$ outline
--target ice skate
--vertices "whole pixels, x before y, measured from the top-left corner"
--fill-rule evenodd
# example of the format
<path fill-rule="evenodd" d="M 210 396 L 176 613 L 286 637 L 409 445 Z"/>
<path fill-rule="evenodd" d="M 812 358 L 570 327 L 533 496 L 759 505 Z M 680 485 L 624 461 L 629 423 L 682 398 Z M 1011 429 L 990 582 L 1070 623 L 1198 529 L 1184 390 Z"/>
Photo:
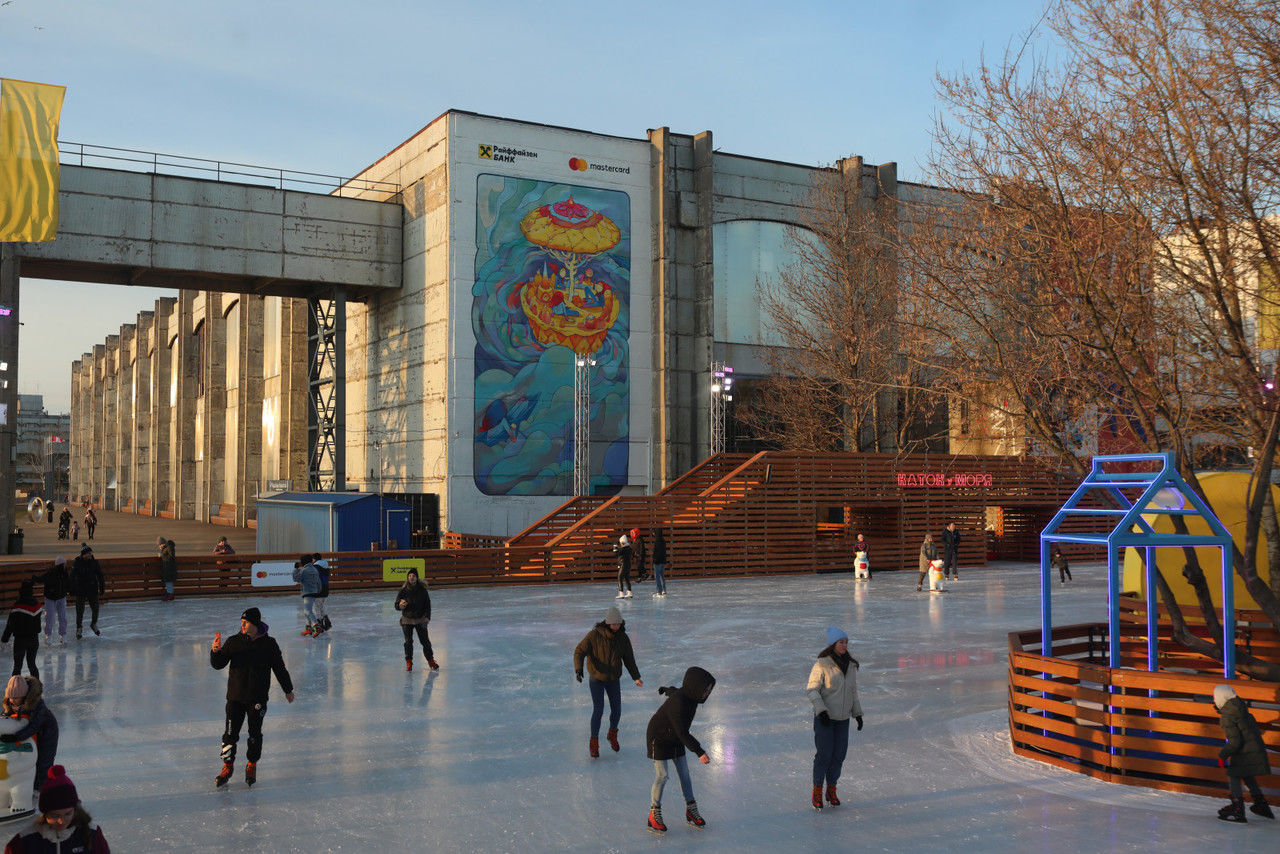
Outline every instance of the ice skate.
<path fill-rule="evenodd" d="M 412 671 L 413 667 L 412 658 L 405 658 L 405 669 L 408 673 L 408 671 Z"/>
<path fill-rule="evenodd" d="M 625 598 L 625 591 L 619 590 L 618 595 L 614 598 L 616 598 L 620 599 Z"/>
<path fill-rule="evenodd" d="M 1244 814 L 1243 798 L 1233 799 L 1230 804 L 1219 811 L 1218 818 L 1225 821 L 1237 823 L 1247 823 L 1247 819 Z"/>
<path fill-rule="evenodd" d="M 215 779 L 215 785 L 220 788 L 226 785 L 233 773 L 233 762 L 224 762 L 222 769 Z"/>
<path fill-rule="evenodd" d="M 428 666 L 432 671 L 436 671 L 440 670 L 440 666 L 437 661 L 433 658 L 428 657 Z"/>
<path fill-rule="evenodd" d="M 245 776 L 246 784 L 251 787 L 256 783 L 256 762 L 247 762 L 245 769 Z"/>
<path fill-rule="evenodd" d="M 307 624 L 306 628 L 301 632 L 301 636 L 312 636 L 315 634 L 312 624 Z"/>
<path fill-rule="evenodd" d="M 817 811 L 821 811 L 824 806 L 822 787 L 821 785 L 814 785 L 812 788 L 812 806 Z"/>
<path fill-rule="evenodd" d="M 697 828 L 705 828 L 706 822 L 699 813 L 696 801 L 689 801 L 686 806 L 686 818 L 687 822 Z"/>
<path fill-rule="evenodd" d="M 627 590 L 625 594 L 625 598 L 633 598 L 633 594 L 631 590 Z"/>
<path fill-rule="evenodd" d="M 96 623 L 91 623 L 90 628 L 92 632 L 93 632 L 95 636 L 101 636 L 101 632 L 96 625 Z"/>
<path fill-rule="evenodd" d="M 77 628 L 76 633 L 76 639 L 78 640 L 82 639 L 83 635 L 82 634 L 82 630 L 79 628 Z"/>
<path fill-rule="evenodd" d="M 664 824 L 660 807 L 652 807 L 649 814 L 647 824 L 647 829 L 651 832 L 659 834 L 664 834 L 667 830 L 667 826 Z"/>
<path fill-rule="evenodd" d="M 326 614 L 322 619 L 323 626 L 323 630 L 326 631 L 330 630 L 332 628 L 332 624 L 330 618 Z"/>
<path fill-rule="evenodd" d="M 1249 811 L 1261 817 L 1269 819 L 1274 819 L 1275 815 L 1266 801 L 1254 802 L 1249 808 Z"/>
<path fill-rule="evenodd" d="M 600 754 L 599 751 L 599 740 L 596 736 L 589 739 L 589 754 L 591 758 L 598 758 Z"/>
<path fill-rule="evenodd" d="M 839 806 L 841 803 L 837 796 L 836 784 L 828 784 L 826 788 L 826 801 L 832 806 Z"/>
<path fill-rule="evenodd" d="M 618 752 L 620 751 L 620 747 L 617 736 L 619 731 L 615 729 L 609 729 L 607 732 L 607 739 L 610 746 L 613 751 Z"/>

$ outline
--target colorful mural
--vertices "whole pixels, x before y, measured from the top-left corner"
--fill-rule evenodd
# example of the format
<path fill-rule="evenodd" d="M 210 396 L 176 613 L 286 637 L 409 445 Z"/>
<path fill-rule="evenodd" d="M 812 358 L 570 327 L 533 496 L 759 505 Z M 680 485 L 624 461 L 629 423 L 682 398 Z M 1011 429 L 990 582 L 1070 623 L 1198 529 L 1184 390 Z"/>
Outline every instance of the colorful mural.
<path fill-rule="evenodd" d="M 488 495 L 571 495 L 573 478 L 573 363 L 578 356 L 591 358 L 591 485 L 594 494 L 612 494 L 627 482 L 629 425 L 629 319 L 631 248 L 629 196 L 624 192 L 481 173 L 477 178 L 476 251 L 471 321 L 475 336 L 475 426 L 473 464 L 475 486 Z"/>

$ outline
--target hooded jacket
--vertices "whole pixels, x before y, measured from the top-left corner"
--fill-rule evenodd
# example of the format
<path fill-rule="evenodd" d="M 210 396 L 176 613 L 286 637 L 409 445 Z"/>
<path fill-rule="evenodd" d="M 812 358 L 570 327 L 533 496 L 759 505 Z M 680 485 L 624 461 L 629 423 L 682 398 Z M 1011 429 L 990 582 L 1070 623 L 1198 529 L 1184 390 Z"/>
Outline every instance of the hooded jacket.
<path fill-rule="evenodd" d="M 110 850 L 100 828 L 81 807 L 77 807 L 76 812 L 69 827 L 58 829 L 43 823 L 31 829 L 21 831 L 10 840 L 4 850 L 4 854 L 77 854 L 105 854 Z"/>
<path fill-rule="evenodd" d="M 82 552 L 73 562 L 69 578 L 69 589 L 71 594 L 80 597 L 91 597 L 96 594 L 100 596 L 105 593 L 105 578 L 100 564 L 91 552 Z"/>
<path fill-rule="evenodd" d="M 815 717 L 825 711 L 831 720 L 847 720 L 851 717 L 861 717 L 863 713 L 861 708 L 857 690 L 856 675 L 860 664 L 850 656 L 844 656 L 845 662 L 840 661 L 831 645 L 820 653 L 811 670 L 806 689 L 807 695 L 813 706 Z"/>
<path fill-rule="evenodd" d="M 681 687 L 670 686 L 658 688 L 658 693 L 667 695 L 667 699 L 654 714 L 649 721 L 646 734 L 647 757 L 656 760 L 666 760 L 685 755 L 686 748 L 700 758 L 707 753 L 690 733 L 689 729 L 698 707 L 706 700 L 715 684 L 715 679 L 709 672 L 699 667 L 690 667 L 685 673 Z"/>
<path fill-rule="evenodd" d="M 608 624 L 602 621 L 596 624 L 574 649 L 574 672 L 580 676 L 583 672 L 583 663 L 585 659 L 587 671 L 593 679 L 603 682 L 620 680 L 624 665 L 633 681 L 642 681 L 634 658 L 632 646 L 623 622 L 616 632 L 610 631 Z"/>
<path fill-rule="evenodd" d="M 42 700 L 42 683 L 34 676 L 25 676 L 29 690 L 20 703 L 14 704 L 5 699 L 3 706 L 4 713 L 9 716 L 26 719 L 26 724 L 14 733 L 3 737 L 4 741 L 12 743 L 30 738 L 34 740 L 37 752 L 36 766 L 37 778 L 43 780 L 44 776 L 55 760 L 59 739 L 59 728 L 56 718 Z"/>
<path fill-rule="evenodd" d="M 920 549 L 919 560 L 919 570 L 922 574 L 928 571 L 931 562 L 938 559 L 938 551 L 936 543 L 931 540 L 923 541 Z"/>
<path fill-rule="evenodd" d="M 306 597 L 313 597 L 319 594 L 321 585 L 318 571 L 312 562 L 295 567 L 292 573 L 293 580 L 301 585 L 301 596 Z"/>
<path fill-rule="evenodd" d="M 1233 777 L 1256 777 L 1270 774 L 1270 769 L 1265 747 L 1258 724 L 1247 708 L 1243 700 L 1233 695 L 1219 707 L 1220 723 L 1226 738 L 1226 743 L 1219 752 L 1219 756 L 1227 760 L 1227 774 Z"/>
<path fill-rule="evenodd" d="M 210 665 L 218 671 L 230 665 L 227 692 L 227 700 L 248 705 L 265 705 L 268 701 L 270 686 L 270 675 L 274 672 L 281 689 L 287 694 L 293 692 L 293 684 L 289 673 L 284 663 L 280 649 L 275 639 L 268 636 L 268 624 L 260 622 L 261 632 L 254 638 L 242 632 L 233 636 L 217 650 L 210 650 Z"/>
<path fill-rule="evenodd" d="M 39 603 L 33 598 L 24 598 L 20 597 L 10 610 L 0 642 L 8 643 L 11 638 L 27 641 L 37 640 L 41 630 L 41 618 L 44 612 L 43 604 Z"/>
<path fill-rule="evenodd" d="M 432 611 L 428 587 L 420 578 L 411 585 L 407 581 L 396 593 L 395 607 L 402 612 L 398 623 L 402 626 L 414 626 L 430 622 Z"/>
<path fill-rule="evenodd" d="M 38 580 L 42 583 L 44 598 L 48 600 L 61 600 L 66 598 L 68 591 L 69 577 L 65 564 L 56 564 L 40 576 Z"/>

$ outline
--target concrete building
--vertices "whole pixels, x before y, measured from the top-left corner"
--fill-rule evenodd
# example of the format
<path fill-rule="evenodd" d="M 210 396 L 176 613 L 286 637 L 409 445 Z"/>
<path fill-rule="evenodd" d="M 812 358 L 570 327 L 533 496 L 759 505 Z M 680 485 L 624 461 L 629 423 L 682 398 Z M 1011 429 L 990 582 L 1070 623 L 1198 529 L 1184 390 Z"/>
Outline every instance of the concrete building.
<path fill-rule="evenodd" d="M 22 496 L 63 499 L 68 489 L 70 414 L 53 415 L 44 409 L 43 395 L 19 394 L 18 402 L 16 449 L 17 493 Z"/>
<path fill-rule="evenodd" d="M 630 139 L 450 110 L 357 176 L 399 186 L 403 214 L 401 286 L 397 292 L 373 292 L 345 304 L 345 437 L 347 484 L 371 491 L 439 494 L 444 529 L 497 536 L 515 533 L 560 505 L 574 492 L 575 378 L 589 407 L 588 473 L 592 494 L 651 493 L 681 475 L 711 452 L 711 365 L 730 363 L 740 378 L 760 377 L 769 341 L 758 282 L 791 260 L 787 226 L 800 225 L 819 168 L 716 152 L 710 131 L 689 136 L 660 128 Z M 316 414 L 309 410 L 306 300 L 185 290 L 111 335 L 73 365 L 72 492 L 114 509 L 252 525 L 257 496 L 269 488 L 304 488 Z M 859 178 L 859 191 L 870 206 L 926 198 L 937 189 L 897 182 L 895 164 L 871 166 L 854 157 L 835 167 Z"/>

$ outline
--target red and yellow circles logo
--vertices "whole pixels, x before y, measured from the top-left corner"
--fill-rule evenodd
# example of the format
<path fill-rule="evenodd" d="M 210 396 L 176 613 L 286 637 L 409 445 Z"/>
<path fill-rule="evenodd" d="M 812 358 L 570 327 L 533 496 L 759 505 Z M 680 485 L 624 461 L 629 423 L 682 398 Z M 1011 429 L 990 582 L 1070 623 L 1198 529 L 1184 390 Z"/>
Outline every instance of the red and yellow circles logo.
<path fill-rule="evenodd" d="M 575 171 L 582 171 L 584 172 L 588 170 L 588 163 L 584 159 L 577 157 L 569 158 L 568 164 L 571 169 Z"/>

